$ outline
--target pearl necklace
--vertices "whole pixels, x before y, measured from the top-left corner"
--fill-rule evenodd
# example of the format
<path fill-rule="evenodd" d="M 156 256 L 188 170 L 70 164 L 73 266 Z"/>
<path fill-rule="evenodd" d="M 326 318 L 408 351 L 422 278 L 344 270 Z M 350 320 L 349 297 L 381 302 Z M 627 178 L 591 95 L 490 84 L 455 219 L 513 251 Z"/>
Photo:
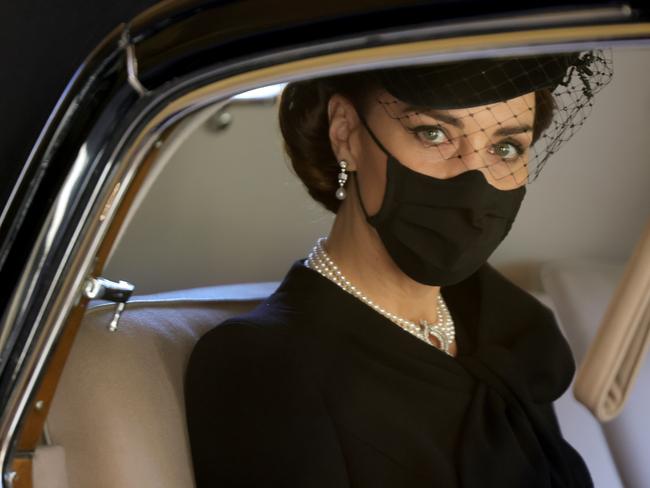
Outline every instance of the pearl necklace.
<path fill-rule="evenodd" d="M 453 342 L 455 337 L 455 330 L 452 318 L 440 293 L 437 298 L 437 321 L 434 325 L 423 319 L 418 324 L 387 311 L 375 303 L 349 282 L 325 251 L 322 244 L 327 238 L 321 236 L 304 262 L 305 266 L 313 269 L 368 305 L 375 310 L 418 338 L 435 347 L 435 343 L 431 342 L 430 335 L 434 335 L 440 344 L 440 349 L 450 356 L 449 347 Z"/>

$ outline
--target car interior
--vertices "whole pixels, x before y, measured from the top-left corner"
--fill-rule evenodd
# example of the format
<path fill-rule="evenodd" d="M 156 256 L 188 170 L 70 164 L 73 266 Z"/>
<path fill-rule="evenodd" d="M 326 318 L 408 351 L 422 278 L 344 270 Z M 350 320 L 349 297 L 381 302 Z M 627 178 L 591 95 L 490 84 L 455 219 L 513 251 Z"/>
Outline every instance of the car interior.
<path fill-rule="evenodd" d="M 121 219 L 112 229 L 112 241 L 103 247 L 103 277 L 114 282 L 125 281 L 135 288 L 122 311 L 113 301 L 94 298 L 76 319 L 78 324 L 70 334 L 68 355 L 59 362 L 60 371 L 33 461 L 33 486 L 42 488 L 127 487 L 192 487 L 194 483 L 184 409 L 183 376 L 190 351 L 200 336 L 229 317 L 252 308 L 273 292 L 294 260 L 305 257 L 317 237 L 327 235 L 334 217 L 310 198 L 285 156 L 278 124 L 277 103 L 284 86 L 295 78 L 320 76 L 341 68 L 324 63 L 317 69 L 290 72 L 234 85 L 228 97 L 212 97 L 152 142 L 133 190 L 121 206 Z M 539 178 L 528 189 L 526 198 L 510 234 L 491 257 L 489 262 L 509 279 L 551 307 L 579 365 L 603 357 L 592 352 L 625 276 L 632 274 L 630 262 L 650 240 L 650 148 L 646 142 L 650 116 L 650 46 L 631 43 L 611 43 L 600 47 L 610 50 L 614 65 L 614 78 L 596 100 L 586 125 L 549 161 Z M 650 403 L 650 363 L 643 359 L 648 341 L 644 334 L 636 336 L 636 360 L 628 367 L 625 386 L 608 397 L 618 408 L 607 420 L 575 396 L 574 382 L 554 405 L 565 437 L 585 459 L 597 487 L 648 487 L 650 476 L 647 453 L 650 448 L 650 426 L 646 418 Z M 383 51 L 372 62 L 346 61 L 350 70 L 394 62 L 391 52 Z M 404 47 L 400 61 L 419 62 L 427 57 Z M 476 51 L 460 49 L 455 55 L 476 56 Z M 548 43 L 544 50 L 562 50 L 559 44 Z M 592 36 L 584 38 L 585 46 L 597 43 Z"/>

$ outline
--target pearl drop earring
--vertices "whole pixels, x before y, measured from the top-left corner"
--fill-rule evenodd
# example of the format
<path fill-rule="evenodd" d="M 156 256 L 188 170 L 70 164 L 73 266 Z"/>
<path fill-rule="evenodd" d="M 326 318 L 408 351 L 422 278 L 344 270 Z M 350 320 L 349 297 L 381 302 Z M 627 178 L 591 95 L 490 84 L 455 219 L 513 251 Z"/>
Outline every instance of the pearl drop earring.
<path fill-rule="evenodd" d="M 335 195 L 337 199 L 341 200 L 345 199 L 347 194 L 344 186 L 348 178 L 348 174 L 346 173 L 347 163 L 344 159 L 339 162 L 340 169 L 340 173 L 338 175 L 338 179 L 339 187 L 336 191 Z"/>

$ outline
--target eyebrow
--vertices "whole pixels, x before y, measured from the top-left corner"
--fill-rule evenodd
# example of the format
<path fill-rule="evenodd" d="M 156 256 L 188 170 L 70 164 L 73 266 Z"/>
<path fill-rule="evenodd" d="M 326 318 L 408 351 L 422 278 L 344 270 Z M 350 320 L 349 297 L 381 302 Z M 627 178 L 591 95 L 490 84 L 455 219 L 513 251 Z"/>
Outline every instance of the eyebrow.
<path fill-rule="evenodd" d="M 529 125 L 519 125 L 521 126 L 507 127 L 501 127 L 495 131 L 494 135 L 499 136 L 505 136 L 519 134 L 528 132 L 532 131 L 532 127 Z"/>
<path fill-rule="evenodd" d="M 464 125 L 461 119 L 452 116 L 426 106 L 412 105 L 408 105 L 403 109 L 403 113 L 414 111 L 422 113 L 426 116 L 437 119 L 461 129 L 463 129 Z"/>
<path fill-rule="evenodd" d="M 413 111 L 424 112 L 424 115 L 437 119 L 461 129 L 465 128 L 461 119 L 452 116 L 444 113 L 438 110 L 429 108 L 424 106 L 410 105 L 404 108 L 404 112 Z M 501 127 L 495 131 L 494 135 L 502 137 L 517 134 L 526 133 L 532 131 L 532 126 L 526 124 L 510 127 Z"/>

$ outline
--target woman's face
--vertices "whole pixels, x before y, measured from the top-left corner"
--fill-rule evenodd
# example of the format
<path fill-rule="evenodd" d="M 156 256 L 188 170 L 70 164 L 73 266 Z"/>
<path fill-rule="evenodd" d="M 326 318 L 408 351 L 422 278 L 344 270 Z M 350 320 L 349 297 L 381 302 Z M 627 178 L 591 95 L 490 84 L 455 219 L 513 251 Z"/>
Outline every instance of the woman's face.
<path fill-rule="evenodd" d="M 438 110 L 420 110 L 392 97 L 381 89 L 371 99 L 380 103 L 371 102 L 366 115 L 366 120 L 370 128 L 386 149 L 404 165 L 417 172 L 439 178 L 449 178 L 468 170 L 475 169 L 483 173 L 490 184 L 501 190 L 514 189 L 526 183 L 528 175 L 527 165 L 529 148 L 532 142 L 535 98 L 534 92 L 502 102 L 469 108 Z M 386 157 L 360 122 L 356 125 L 357 137 L 350 141 L 352 157 L 357 160 L 352 168 L 358 172 L 363 199 L 369 214 L 374 214 L 380 207 L 386 182 Z"/>

